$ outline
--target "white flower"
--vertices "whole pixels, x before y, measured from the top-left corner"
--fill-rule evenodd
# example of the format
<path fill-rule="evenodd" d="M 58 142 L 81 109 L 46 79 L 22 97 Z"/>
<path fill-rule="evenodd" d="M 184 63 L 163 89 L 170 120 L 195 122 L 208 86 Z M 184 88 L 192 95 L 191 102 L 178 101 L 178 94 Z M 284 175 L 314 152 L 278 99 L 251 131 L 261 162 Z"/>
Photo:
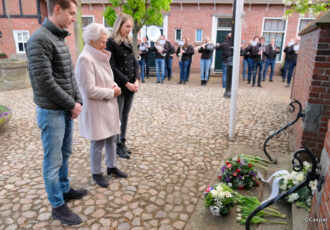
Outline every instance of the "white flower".
<path fill-rule="evenodd" d="M 311 187 L 312 193 L 313 195 L 314 193 L 314 192 L 317 188 L 317 180 L 313 180 L 315 181 L 310 181 L 309 184 L 310 189 Z"/>
<path fill-rule="evenodd" d="M 312 1 L 310 0 L 308 2 L 308 4 L 312 4 Z"/>
<path fill-rule="evenodd" d="M 217 190 L 211 190 L 211 193 L 213 197 L 216 197 L 218 193 Z"/>
<path fill-rule="evenodd" d="M 304 168 L 307 170 L 311 168 L 311 164 L 309 162 L 305 161 L 303 163 Z"/>
<path fill-rule="evenodd" d="M 300 182 L 304 180 L 304 174 L 303 173 L 299 173 L 296 177 L 296 179 L 299 183 Z"/>
<path fill-rule="evenodd" d="M 239 158 L 235 157 L 234 156 L 233 161 L 237 161 L 237 159 Z"/>
<path fill-rule="evenodd" d="M 240 217 L 243 215 L 241 213 L 237 213 L 237 216 Z"/>
<path fill-rule="evenodd" d="M 238 208 L 237 207 L 236 212 L 240 213 L 242 211 L 240 210 L 242 209 Z"/>
<path fill-rule="evenodd" d="M 237 221 L 241 221 L 241 217 L 237 217 L 236 219 Z"/>
<path fill-rule="evenodd" d="M 293 202 L 298 199 L 299 199 L 299 197 L 298 193 L 293 193 L 289 195 L 288 198 L 288 202 L 292 203 Z"/>
<path fill-rule="evenodd" d="M 228 183 L 228 186 L 231 187 L 232 187 L 232 183 Z"/>
<path fill-rule="evenodd" d="M 311 204 L 311 197 L 308 197 L 306 200 L 307 205 L 310 206 Z"/>

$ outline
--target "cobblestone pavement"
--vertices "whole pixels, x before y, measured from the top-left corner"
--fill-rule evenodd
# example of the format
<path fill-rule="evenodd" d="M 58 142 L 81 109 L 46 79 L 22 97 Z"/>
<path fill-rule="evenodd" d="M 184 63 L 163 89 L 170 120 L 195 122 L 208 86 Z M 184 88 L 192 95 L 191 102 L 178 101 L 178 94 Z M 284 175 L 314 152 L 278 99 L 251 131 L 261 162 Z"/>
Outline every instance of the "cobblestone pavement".
<path fill-rule="evenodd" d="M 287 122 L 287 104 L 264 89 L 243 87 L 239 92 L 238 108 L 236 129 L 237 133 L 235 140 L 230 142 L 227 138 L 230 100 L 222 98 L 224 91 L 215 84 L 206 87 L 202 87 L 192 83 L 187 85 L 155 84 L 150 82 L 141 86 L 141 90 L 136 95 L 128 126 L 128 146 L 134 151 L 130 160 L 118 159 L 118 166 L 130 176 L 126 179 L 110 179 L 110 187 L 106 189 L 91 184 L 91 175 L 89 161 L 89 141 L 78 136 L 77 123 L 75 124 L 73 154 L 70 160 L 70 177 L 72 186 L 76 188 L 88 188 L 89 195 L 80 200 L 70 202 L 68 206 L 82 217 L 83 223 L 78 226 L 64 226 L 58 221 L 53 220 L 50 215 L 51 209 L 44 188 L 42 174 L 42 162 L 43 154 L 40 138 L 40 132 L 35 121 L 35 106 L 32 100 L 32 89 L 27 89 L 14 91 L 0 92 L 0 103 L 10 106 L 14 111 L 13 118 L 4 130 L 0 131 L 0 229 L 116 229 L 120 230 L 159 229 L 183 229 L 188 221 L 207 183 L 208 174 L 216 170 L 227 148 L 231 145 L 238 144 L 260 149 L 270 130 L 276 129 Z M 288 151 L 288 134 L 283 134 L 274 141 L 269 149 L 279 157 Z"/>

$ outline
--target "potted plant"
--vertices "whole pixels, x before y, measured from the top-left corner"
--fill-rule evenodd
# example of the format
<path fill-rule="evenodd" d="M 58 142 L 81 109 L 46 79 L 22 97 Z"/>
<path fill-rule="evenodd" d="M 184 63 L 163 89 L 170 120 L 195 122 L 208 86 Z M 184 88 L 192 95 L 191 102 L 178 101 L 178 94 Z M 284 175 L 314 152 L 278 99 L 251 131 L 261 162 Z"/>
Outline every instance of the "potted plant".
<path fill-rule="evenodd" d="M 0 59 L 6 59 L 7 57 L 8 56 L 4 53 L 0 53 Z"/>
<path fill-rule="evenodd" d="M 9 122 L 12 116 L 12 111 L 9 107 L 2 105 L 0 105 L 0 128 L 4 127 L 5 124 Z"/>

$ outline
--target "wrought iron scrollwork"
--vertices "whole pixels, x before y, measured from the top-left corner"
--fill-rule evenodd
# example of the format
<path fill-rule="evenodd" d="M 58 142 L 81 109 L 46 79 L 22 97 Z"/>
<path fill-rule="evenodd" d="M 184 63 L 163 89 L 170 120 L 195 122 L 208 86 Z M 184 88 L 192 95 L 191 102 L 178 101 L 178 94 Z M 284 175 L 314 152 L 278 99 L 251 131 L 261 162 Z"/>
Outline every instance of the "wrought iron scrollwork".
<path fill-rule="evenodd" d="M 316 173 L 317 166 L 317 162 L 315 157 L 309 149 L 305 147 L 301 149 L 297 150 L 294 154 L 292 162 L 293 168 L 294 171 L 299 172 L 303 169 L 303 161 L 298 157 L 302 154 L 307 154 L 307 155 L 310 160 L 312 164 L 312 166 L 311 170 L 307 172 L 306 179 L 302 182 L 292 187 L 288 190 L 279 194 L 279 195 L 272 199 L 264 203 L 263 203 L 252 212 L 247 218 L 245 226 L 246 230 L 250 230 L 250 222 L 255 215 L 262 210 L 267 207 L 275 203 L 281 199 L 297 191 L 303 187 L 308 185 L 310 181 L 311 181 L 318 178 L 318 176 Z"/>
<path fill-rule="evenodd" d="M 302 110 L 302 106 L 300 102 L 299 101 L 295 99 L 296 100 L 291 101 L 289 105 L 289 111 L 290 113 L 294 113 L 296 110 L 295 104 L 297 104 L 299 108 L 299 110 L 295 119 L 286 125 L 275 132 L 265 140 L 263 147 L 264 152 L 267 157 L 271 162 L 276 163 L 277 163 L 277 159 L 273 160 L 266 150 L 267 144 L 269 141 L 271 139 L 276 136 L 280 133 L 285 130 L 289 127 L 291 126 L 299 120 L 299 118 L 303 118 L 304 116 L 304 114 Z"/>

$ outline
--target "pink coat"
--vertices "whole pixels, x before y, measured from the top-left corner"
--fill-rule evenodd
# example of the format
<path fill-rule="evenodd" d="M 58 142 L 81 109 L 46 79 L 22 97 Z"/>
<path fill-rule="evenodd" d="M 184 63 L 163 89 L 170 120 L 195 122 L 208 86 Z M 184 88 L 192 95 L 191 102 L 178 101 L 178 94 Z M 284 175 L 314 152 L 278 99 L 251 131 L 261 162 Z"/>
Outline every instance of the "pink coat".
<path fill-rule="evenodd" d="M 113 73 L 109 63 L 111 53 L 107 51 L 103 52 L 87 44 L 79 57 L 76 64 L 75 75 L 82 98 L 83 102 L 82 111 L 78 118 L 80 135 L 91 140 L 100 140 L 105 139 L 114 135 L 120 134 L 120 126 L 119 111 L 116 97 L 114 97 L 114 92 L 113 87 L 116 83 L 114 82 Z"/>

